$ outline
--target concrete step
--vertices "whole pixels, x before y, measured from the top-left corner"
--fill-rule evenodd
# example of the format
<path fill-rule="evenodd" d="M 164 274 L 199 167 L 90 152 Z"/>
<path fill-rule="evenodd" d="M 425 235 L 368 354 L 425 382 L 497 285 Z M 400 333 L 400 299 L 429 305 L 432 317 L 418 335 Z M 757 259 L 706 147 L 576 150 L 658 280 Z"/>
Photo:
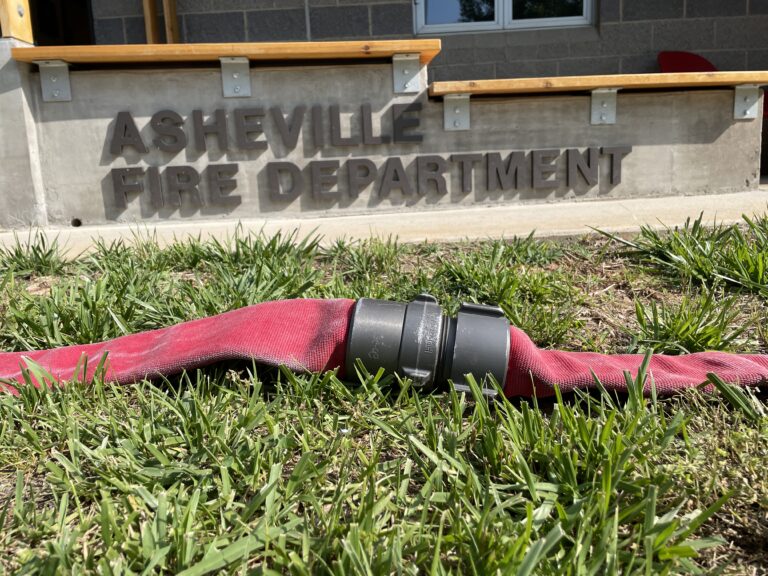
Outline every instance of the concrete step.
<path fill-rule="evenodd" d="M 238 224 L 246 231 L 263 231 L 267 234 L 297 230 L 300 237 L 316 234 L 321 235 L 325 244 L 340 238 L 356 239 L 395 236 L 402 242 L 445 241 L 523 236 L 532 232 L 539 237 L 571 237 L 592 233 L 594 228 L 615 233 L 635 233 L 644 225 L 660 228 L 682 224 L 688 218 L 694 218 L 703 212 L 706 223 L 731 223 L 739 221 L 744 214 L 750 215 L 764 213 L 768 204 L 768 185 L 753 191 L 718 195 L 686 196 L 497 206 L 481 206 L 458 209 L 444 209 L 416 212 L 398 212 L 326 217 L 296 218 L 266 218 L 239 220 L 167 222 L 154 225 L 141 224 L 45 229 L 47 235 L 58 238 L 70 255 L 86 251 L 97 237 L 108 241 L 121 237 L 129 239 L 136 233 L 153 233 L 163 245 L 187 237 L 226 237 L 233 234 Z M 0 231 L 0 245 L 12 244 L 16 235 L 22 240 L 27 237 L 28 231 Z"/>

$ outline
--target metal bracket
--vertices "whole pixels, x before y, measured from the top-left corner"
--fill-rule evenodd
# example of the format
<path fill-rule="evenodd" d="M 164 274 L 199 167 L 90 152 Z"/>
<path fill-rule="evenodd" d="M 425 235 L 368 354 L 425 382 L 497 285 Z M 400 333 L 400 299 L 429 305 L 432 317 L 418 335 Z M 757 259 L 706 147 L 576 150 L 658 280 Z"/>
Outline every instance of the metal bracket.
<path fill-rule="evenodd" d="M 58 60 L 34 61 L 39 68 L 41 82 L 42 96 L 44 102 L 68 102 L 72 100 L 69 72 L 68 66 L 66 62 Z"/>
<path fill-rule="evenodd" d="M 617 109 L 617 94 L 618 88 L 600 88 L 592 91 L 591 96 L 591 125 L 612 125 L 616 123 Z"/>
<path fill-rule="evenodd" d="M 470 115 L 470 94 L 450 94 L 443 97 L 444 119 L 444 131 L 464 131 L 469 130 L 471 126 Z"/>
<path fill-rule="evenodd" d="M 421 70 L 420 59 L 420 54 L 396 54 L 392 56 L 393 78 L 393 90 L 395 94 L 412 93 L 417 93 L 422 90 L 420 70 Z"/>
<path fill-rule="evenodd" d="M 251 84 L 249 59 L 245 57 L 220 57 L 221 64 L 222 84 L 223 96 L 227 98 L 251 97 Z"/>
<path fill-rule="evenodd" d="M 734 87 L 734 119 L 739 120 L 749 120 L 758 118 L 758 112 L 760 96 L 760 89 L 758 85 L 740 85 Z"/>

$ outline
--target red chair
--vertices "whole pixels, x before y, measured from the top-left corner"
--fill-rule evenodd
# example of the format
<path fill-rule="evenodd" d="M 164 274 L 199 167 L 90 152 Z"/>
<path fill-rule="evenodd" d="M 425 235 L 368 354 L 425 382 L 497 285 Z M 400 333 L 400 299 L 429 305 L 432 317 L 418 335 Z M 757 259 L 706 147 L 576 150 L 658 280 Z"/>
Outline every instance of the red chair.
<path fill-rule="evenodd" d="M 658 62 L 661 73 L 698 72 L 714 72 L 718 70 L 710 61 L 703 57 L 693 53 L 681 51 L 663 51 L 658 54 Z"/>

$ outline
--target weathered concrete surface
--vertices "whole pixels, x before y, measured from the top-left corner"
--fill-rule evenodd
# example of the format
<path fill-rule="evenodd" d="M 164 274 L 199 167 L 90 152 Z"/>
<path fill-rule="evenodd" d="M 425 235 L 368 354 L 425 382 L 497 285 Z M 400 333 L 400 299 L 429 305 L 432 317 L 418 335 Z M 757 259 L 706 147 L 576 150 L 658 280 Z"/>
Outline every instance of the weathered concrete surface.
<path fill-rule="evenodd" d="M 14 166 L 0 176 L 0 228 L 25 227 L 32 223 L 65 226 L 74 221 L 90 226 L 147 222 L 291 218 L 380 213 L 430 212 L 477 206 L 499 207 L 507 204 L 546 203 L 557 201 L 734 193 L 758 187 L 761 122 L 733 120 L 733 90 L 715 90 L 619 94 L 618 121 L 614 126 L 592 126 L 589 122 L 589 96 L 542 96 L 472 100 L 472 131 L 450 132 L 443 131 L 443 104 L 421 95 L 393 95 L 391 65 L 367 64 L 252 69 L 253 98 L 226 99 L 221 96 L 221 75 L 218 69 L 128 70 L 72 71 L 73 101 L 66 103 L 41 103 L 38 73 L 30 76 L 29 87 L 11 102 L 18 114 L 1 113 L 0 136 L 14 148 L 3 155 Z M 284 146 L 275 122 L 268 114 L 263 122 L 268 150 L 221 149 L 216 139 L 208 136 L 206 153 L 196 152 L 192 129 L 192 110 L 201 109 L 208 122 L 215 109 L 227 110 L 231 143 L 235 108 L 280 106 L 287 116 L 298 106 L 341 106 L 343 135 L 360 132 L 360 105 L 371 105 L 374 135 L 393 132 L 393 105 L 421 102 L 420 127 L 424 142 L 321 147 L 314 143 L 311 114 L 305 116 L 295 149 Z M 161 180 L 169 167 L 191 166 L 205 178 L 210 164 L 238 163 L 237 188 L 229 193 L 240 201 L 197 204 L 193 194 L 182 193 L 180 207 L 153 204 L 147 179 L 143 179 L 144 193 L 123 195 L 115 193 L 111 169 L 159 167 Z M 449 157 L 461 153 L 499 153 L 503 159 L 512 151 L 524 151 L 529 163 L 531 150 L 556 150 L 563 155 L 557 161 L 557 187 L 550 189 L 524 184 L 518 189 L 489 191 L 485 159 L 473 171 L 472 192 L 462 191 L 462 171 Z M 339 160 L 338 194 L 314 196 L 308 189 L 296 199 L 271 199 L 266 166 L 273 161 L 288 161 L 300 167 L 308 178 L 310 161 Z M 435 154 L 449 161 L 445 194 L 428 182 L 424 195 L 395 189 L 383 196 L 381 187 L 386 159 L 400 157 L 406 169 L 408 182 L 416 189 L 417 157 Z M 600 157 L 598 184 L 590 185 L 581 177 L 574 186 L 567 186 L 565 149 L 633 146 L 632 152 L 623 159 L 621 184 L 611 183 L 610 157 Z M 189 142 L 179 153 L 162 152 L 152 142 L 151 115 L 165 108 L 180 113 Z M 116 156 L 110 150 L 117 113 L 129 110 L 149 150 L 144 155 L 129 147 Z M 369 157 L 377 166 L 377 180 L 355 197 L 348 192 L 346 161 Z M 324 142 L 329 140 L 329 117 L 323 118 Z"/>
<path fill-rule="evenodd" d="M 615 126 L 590 126 L 588 96 L 554 96 L 472 101 L 472 131 L 443 132 L 442 103 L 428 100 L 424 93 L 415 98 L 424 106 L 421 116 L 422 143 L 317 148 L 311 140 L 311 119 L 307 115 L 295 150 L 282 145 L 275 126 L 266 118 L 263 125 L 270 148 L 266 151 L 219 150 L 217 141 L 209 137 L 207 154 L 194 151 L 191 132 L 191 110 L 202 109 L 206 117 L 219 107 L 231 113 L 240 106 L 280 106 L 287 114 L 298 106 L 339 104 L 347 113 L 345 130 L 358 131 L 358 107 L 365 102 L 373 108 L 375 130 L 391 131 L 391 106 L 415 100 L 409 96 L 393 96 L 390 65 L 262 69 L 251 72 L 255 95 L 248 99 L 225 99 L 221 96 L 220 75 L 216 70 L 76 72 L 72 74 L 73 102 L 36 105 L 43 177 L 50 223 L 65 224 L 76 218 L 86 224 L 171 220 L 210 217 L 242 218 L 343 213 L 421 209 L 506 202 L 546 202 L 571 198 L 600 198 L 736 192 L 756 187 L 759 169 L 760 122 L 733 122 L 731 90 L 619 95 L 619 119 Z M 415 188 L 415 160 L 418 155 L 499 152 L 505 157 L 512 150 L 583 148 L 631 145 L 634 151 L 624 159 L 622 184 L 610 185 L 608 159 L 601 158 L 599 185 L 590 187 L 583 181 L 572 190 L 565 186 L 565 163 L 559 160 L 557 177 L 562 184 L 553 190 L 524 189 L 489 193 L 482 163 L 474 172 L 474 191 L 468 194 L 461 191 L 461 171 L 453 165 L 447 193 L 405 194 L 397 189 L 382 199 L 377 182 L 353 199 L 345 189 L 344 161 L 352 157 L 372 158 L 383 177 L 383 163 L 387 157 L 400 157 Z M 127 208 L 121 207 L 110 177 L 111 168 L 131 166 L 191 166 L 203 174 L 210 163 L 239 163 L 236 194 L 242 200 L 238 206 L 197 206 L 191 201 L 177 209 L 151 207 L 146 191 L 140 198 L 129 198 Z M 294 201 L 271 201 L 265 166 L 275 159 L 294 163 L 304 169 L 311 160 L 341 160 L 339 199 L 316 199 L 307 191 Z M 130 111 L 149 146 L 153 136 L 148 122 L 153 113 L 167 108 L 184 117 L 190 143 L 176 156 L 152 148 L 145 156 L 126 148 L 124 157 L 111 155 L 109 145 L 117 112 Z"/>
<path fill-rule="evenodd" d="M 47 221 L 41 176 L 37 159 L 37 136 L 29 96 L 28 75 L 26 67 L 19 67 L 10 57 L 10 51 L 13 46 L 22 46 L 21 42 L 11 39 L 0 38 L 0 227 L 22 227 L 32 225 L 45 225 Z"/>
<path fill-rule="evenodd" d="M 217 238 L 221 240 L 232 236 L 238 228 L 245 232 L 272 234 L 296 232 L 297 237 L 321 236 L 321 244 L 328 245 L 340 238 L 355 239 L 397 237 L 401 242 L 450 241 L 469 239 L 505 238 L 527 235 L 532 232 L 539 237 L 579 236 L 592 233 L 594 228 L 614 233 L 635 233 L 644 224 L 656 229 L 683 224 L 687 218 L 696 218 L 703 212 L 705 224 L 740 222 L 742 216 L 764 212 L 768 201 L 768 187 L 759 190 L 723 195 L 687 196 L 670 198 L 626 199 L 533 205 L 482 206 L 439 211 L 353 215 L 334 218 L 262 218 L 239 221 L 171 222 L 137 226 L 119 225 L 73 228 L 49 228 L 44 232 L 51 238 L 57 238 L 69 255 L 75 256 L 91 248 L 95 239 L 99 238 L 108 242 L 121 238 L 130 241 L 138 235 L 150 234 L 162 244 L 189 238 Z M 17 240 L 12 232 L 0 233 L 0 245 L 13 245 Z M 18 237 L 23 243 L 27 236 L 21 232 Z"/>

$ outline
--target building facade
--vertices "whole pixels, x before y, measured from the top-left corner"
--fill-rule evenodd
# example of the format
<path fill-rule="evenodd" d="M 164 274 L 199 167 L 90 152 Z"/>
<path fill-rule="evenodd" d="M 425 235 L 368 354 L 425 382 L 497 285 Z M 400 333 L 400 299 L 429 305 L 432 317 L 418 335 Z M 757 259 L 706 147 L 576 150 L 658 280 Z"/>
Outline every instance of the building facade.
<path fill-rule="evenodd" d="M 658 72 L 657 56 L 660 51 L 681 50 L 694 52 L 710 60 L 718 70 L 749 70 L 768 69 L 768 0 L 177 0 L 179 33 L 183 42 L 222 42 L 309 41 L 438 37 L 443 41 L 443 51 L 430 66 L 431 80 L 450 80 Z M 96 44 L 145 43 L 141 0 L 92 0 L 93 39 Z"/>
<path fill-rule="evenodd" d="M 519 220 L 519 207 L 588 202 L 625 215 L 627 201 L 687 198 L 694 215 L 714 197 L 740 215 L 756 202 L 765 205 L 760 176 L 764 114 L 760 87 L 768 84 L 763 34 L 768 28 L 768 0 L 416 0 L 154 0 L 0 0 L 0 140 L 5 146 L 0 186 L 15 193 L 0 196 L 0 228 L 132 226 L 137 223 L 197 228 L 194 222 L 267 224 L 289 228 L 340 216 L 359 218 L 360 226 L 377 226 L 384 219 L 400 226 L 400 213 L 434 214 L 428 237 L 441 229 L 464 235 L 437 214 L 453 214 L 457 223 L 492 214 L 500 224 Z M 696 52 L 715 73 L 657 75 L 660 52 Z M 178 11 L 167 23 L 151 4 Z M 181 45 L 164 43 L 157 30 L 164 30 Z M 664 218 L 668 206 L 660 200 L 656 218 Z"/>

